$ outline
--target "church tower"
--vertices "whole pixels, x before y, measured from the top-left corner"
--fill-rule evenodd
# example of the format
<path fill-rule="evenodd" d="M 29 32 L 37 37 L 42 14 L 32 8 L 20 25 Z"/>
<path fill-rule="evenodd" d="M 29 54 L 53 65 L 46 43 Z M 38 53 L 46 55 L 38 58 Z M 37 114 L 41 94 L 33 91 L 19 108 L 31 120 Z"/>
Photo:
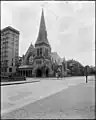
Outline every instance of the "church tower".
<path fill-rule="evenodd" d="M 50 58 L 51 51 L 51 48 L 47 38 L 47 33 L 45 24 L 44 13 L 43 8 L 42 11 L 41 18 L 39 32 L 36 43 L 35 44 L 36 55 L 34 56 L 36 56 L 35 59 L 38 59 L 36 58 L 41 59 L 45 59 L 50 60 L 51 56 Z"/>
<path fill-rule="evenodd" d="M 51 47 L 47 38 L 47 33 L 45 24 L 44 13 L 43 8 L 42 11 L 40 23 L 38 36 L 35 44 L 35 55 L 34 59 L 35 63 L 35 66 L 37 66 L 37 69 L 40 69 L 39 71 L 39 73 L 41 69 L 42 72 L 41 68 L 45 66 L 47 66 L 48 70 L 48 75 L 49 73 L 50 69 L 49 71 L 50 68 L 49 67 L 51 64 Z"/>
<path fill-rule="evenodd" d="M 47 38 L 47 33 L 45 24 L 44 13 L 42 8 L 42 12 L 40 24 L 39 32 L 36 43 L 35 44 L 35 48 L 37 48 L 37 56 L 45 56 L 43 55 L 47 56 L 49 52 L 50 54 L 51 52 L 51 48 Z"/>

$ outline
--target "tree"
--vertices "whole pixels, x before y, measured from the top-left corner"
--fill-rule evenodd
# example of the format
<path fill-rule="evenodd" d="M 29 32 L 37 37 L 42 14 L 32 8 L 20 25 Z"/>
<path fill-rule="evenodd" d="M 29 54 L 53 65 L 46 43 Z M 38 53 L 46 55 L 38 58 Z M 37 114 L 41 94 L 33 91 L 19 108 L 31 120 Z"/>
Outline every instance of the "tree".
<path fill-rule="evenodd" d="M 88 75 L 92 75 L 96 74 L 95 71 L 96 73 L 95 68 L 96 67 L 91 66 L 87 66 L 89 65 L 85 66 L 85 70 L 86 68 L 88 72 Z"/>
<path fill-rule="evenodd" d="M 73 76 L 83 76 L 84 74 L 84 66 L 80 63 L 78 61 L 72 60 L 68 60 L 67 63 L 67 67 L 70 71 L 72 73 L 69 73 Z"/>

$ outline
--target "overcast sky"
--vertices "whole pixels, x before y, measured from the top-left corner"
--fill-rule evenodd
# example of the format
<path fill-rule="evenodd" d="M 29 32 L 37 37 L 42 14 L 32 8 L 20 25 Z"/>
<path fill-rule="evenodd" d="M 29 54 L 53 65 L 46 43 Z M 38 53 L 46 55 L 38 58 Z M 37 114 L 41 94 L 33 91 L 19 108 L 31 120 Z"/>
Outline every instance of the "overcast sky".
<path fill-rule="evenodd" d="M 25 1 L 5 2 L 1 1 L 1 29 L 9 25 L 20 31 L 19 48 L 19 55 L 21 56 L 26 53 L 27 50 L 31 43 L 34 45 L 38 35 L 39 26 L 40 22 L 41 14 L 41 9 L 43 5 L 44 11 L 45 21 L 47 30 L 48 38 L 52 48 L 52 51 L 56 52 L 62 57 L 66 56 L 65 57 L 66 60 L 70 59 L 74 59 L 80 62 L 84 65 L 95 65 L 95 2 L 87 1 L 80 2 L 82 1 L 74 2 L 58 2 L 39 2 Z"/>

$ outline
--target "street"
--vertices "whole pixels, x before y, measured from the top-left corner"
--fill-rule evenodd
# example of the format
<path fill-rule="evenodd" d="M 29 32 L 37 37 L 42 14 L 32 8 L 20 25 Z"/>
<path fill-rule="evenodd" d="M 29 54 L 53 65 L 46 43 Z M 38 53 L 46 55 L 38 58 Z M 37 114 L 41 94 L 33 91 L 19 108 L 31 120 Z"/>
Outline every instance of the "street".
<path fill-rule="evenodd" d="M 1 114 L 2 118 L 10 118 L 8 119 L 15 118 L 94 118 L 94 114 L 95 96 L 95 77 L 93 76 L 89 76 L 88 78 L 88 82 L 86 85 L 85 77 L 78 77 L 60 78 L 58 81 L 56 78 L 52 78 L 40 79 L 40 82 L 29 83 L 25 84 L 16 85 L 2 86 L 1 89 Z M 91 109 L 91 113 L 90 111 L 89 109 Z"/>

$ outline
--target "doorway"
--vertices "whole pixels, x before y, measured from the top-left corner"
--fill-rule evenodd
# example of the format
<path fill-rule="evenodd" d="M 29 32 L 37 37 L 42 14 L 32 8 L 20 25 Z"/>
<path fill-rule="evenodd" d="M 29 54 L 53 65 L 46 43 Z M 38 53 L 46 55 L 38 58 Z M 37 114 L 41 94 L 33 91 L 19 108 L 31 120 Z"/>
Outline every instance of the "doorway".
<path fill-rule="evenodd" d="M 48 77 L 49 70 L 47 68 L 46 73 L 46 77 Z"/>
<path fill-rule="evenodd" d="M 42 77 L 42 73 L 41 69 L 37 69 L 36 76 L 37 77 Z"/>

